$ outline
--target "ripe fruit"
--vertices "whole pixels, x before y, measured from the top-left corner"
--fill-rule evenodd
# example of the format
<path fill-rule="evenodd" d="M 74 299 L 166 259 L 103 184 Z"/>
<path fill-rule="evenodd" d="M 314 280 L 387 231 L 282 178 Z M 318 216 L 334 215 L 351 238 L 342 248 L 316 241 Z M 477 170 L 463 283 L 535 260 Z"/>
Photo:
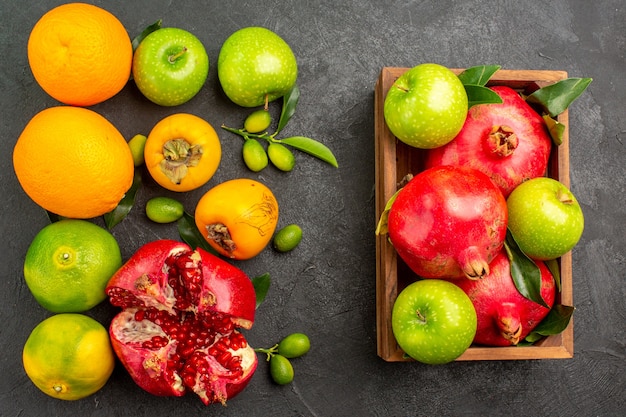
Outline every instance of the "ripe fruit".
<path fill-rule="evenodd" d="M 296 59 L 289 45 L 277 34 L 265 28 L 259 27 L 248 27 L 239 30 L 230 35 L 222 45 L 218 58 L 218 75 L 220 83 L 226 95 L 236 104 L 245 107 L 256 107 L 275 100 L 281 97 L 291 90 L 296 82 L 298 70 Z"/>
<path fill-rule="evenodd" d="M 111 279 L 106 290 L 112 304 L 123 309 L 112 321 L 109 330 L 114 351 L 133 379 L 141 388 L 154 395 L 181 396 L 190 391 L 195 392 L 205 404 L 218 402 L 224 404 L 246 387 L 258 364 L 256 354 L 238 328 L 250 329 L 253 325 L 256 305 L 255 291 L 251 281 L 245 273 L 227 262 L 200 249 L 193 250 L 184 243 L 168 240 L 159 240 L 143 245 Z"/>
<path fill-rule="evenodd" d="M 426 280 L 414 281 L 401 291 L 394 303 L 392 314 L 392 325 L 393 333 L 399 345 L 404 352 L 415 360 L 428 364 L 442 364 L 455 360 L 470 346 L 476 332 L 477 321 L 475 309 L 469 298 L 460 288 L 449 282 L 442 280 Z"/>
<path fill-rule="evenodd" d="M 107 230 L 85 220 L 65 219 L 46 226 L 35 236 L 26 254 L 24 262 L 24 278 L 35 299 L 45 308 L 56 313 L 82 312 L 90 309 L 103 301 L 106 297 L 104 290 L 110 278 L 122 264 L 121 252 L 116 240 Z"/>
<path fill-rule="evenodd" d="M 227 181 L 217 185 L 208 191 L 200 198 L 195 211 L 195 222 L 202 235 L 215 250 L 222 255 L 232 259 L 243 260 L 249 259 L 257 255 L 267 246 L 276 228 L 279 213 L 278 204 L 274 195 L 268 187 L 258 181 L 241 178 Z"/>
<path fill-rule="evenodd" d="M 441 147 L 430 150 L 427 155 L 426 167 L 441 165 L 460 165 L 475 168 L 488 175 L 507 197 L 516 186 L 529 179 L 544 175 L 547 168 L 552 142 L 543 118 L 527 104 L 515 90 L 504 86 L 495 86 L 491 89 L 502 98 L 503 102 L 499 104 L 479 104 L 470 108 L 462 130 L 452 141 Z"/>
<path fill-rule="evenodd" d="M 216 131 L 210 124 L 200 117 L 191 114 L 177 113 L 164 118 L 155 125 L 149 134 L 144 149 L 145 164 L 152 178 L 160 185 L 168 190 L 180 192 L 189 191 L 200 187 L 210 180 L 218 168 L 221 158 L 221 145 Z"/>
<path fill-rule="evenodd" d="M 162 28 L 154 31 L 144 38 L 136 49 L 133 58 L 133 78 L 138 88 L 145 97 L 157 104 L 164 106 L 174 106 L 182 104 L 190 100 L 199 92 L 206 80 L 209 69 L 209 59 L 206 51 L 200 40 L 190 32 L 177 28 Z"/>
<path fill-rule="evenodd" d="M 529 257 L 536 260 L 549 260 L 558 258 L 568 252 L 577 244 L 581 237 L 584 229 L 584 216 L 582 210 L 573 193 L 557 180 L 545 177 L 541 177 L 526 181 L 517 187 L 511 194 L 507 200 L 509 215 L 509 228 L 520 249 Z"/>
<path fill-rule="evenodd" d="M 33 27 L 28 40 L 28 60 L 35 80 L 50 96 L 66 104 L 78 106 L 90 106 L 106 100 L 117 94 L 126 84 L 130 77 L 133 51 L 130 38 L 123 25 L 114 15 L 97 6 L 80 3 L 69 3 L 54 8 L 45 13 Z"/>
<path fill-rule="evenodd" d="M 440 166 L 425 170 L 418 174 L 401 189 L 391 207 L 388 219 L 388 231 L 390 240 L 399 255 L 416 274 L 424 278 L 455 278 L 465 276 L 471 279 L 478 279 L 489 272 L 489 264 L 502 247 L 506 236 L 507 220 L 506 202 L 500 191 L 486 175 L 472 168 L 447 166 Z"/>
<path fill-rule="evenodd" d="M 277 353 L 287 358 L 296 358 L 302 356 L 307 353 L 310 349 L 310 340 L 306 334 L 300 333 L 292 333 L 281 340 L 278 344 L 277 349 Z"/>
<path fill-rule="evenodd" d="M 146 136 L 141 134 L 136 134 L 128 143 L 133 158 L 134 166 L 137 167 L 145 163 L 144 156 L 144 151 L 145 145 L 147 138 Z"/>
<path fill-rule="evenodd" d="M 511 274 L 510 262 L 505 252 L 501 251 L 494 259 L 490 265 L 490 273 L 479 280 L 457 280 L 453 281 L 470 297 L 476 310 L 478 323 L 474 343 L 492 346 L 504 346 L 517 345 L 519 341 L 524 339 L 551 310 L 522 296 L 515 286 Z M 544 301 L 548 306 L 552 307 L 555 297 L 555 282 L 547 266 L 542 262 L 536 262 L 541 274 L 541 295 Z"/>
<path fill-rule="evenodd" d="M 272 378 L 276 383 L 280 385 L 284 385 L 288 384 L 292 382 L 294 377 L 294 370 L 292 365 L 290 361 L 285 357 L 279 354 L 273 354 L 270 359 L 270 373 Z"/>
<path fill-rule="evenodd" d="M 250 114 L 244 121 L 244 128 L 247 132 L 254 133 L 259 133 L 263 132 L 268 129 L 270 125 L 272 120 L 269 111 L 263 109 L 259 109 Z"/>
<path fill-rule="evenodd" d="M 92 110 L 76 107 L 61 106 L 44 109 L 32 118 L 26 126 L 18 139 L 13 152 L 13 166 L 21 186 L 33 201 L 45 209 L 60 216 L 72 218 L 93 218 L 104 214 L 114 209 L 132 184 L 134 171 L 133 158 L 127 142 L 118 130 L 106 119 Z"/>
<path fill-rule="evenodd" d="M 267 151 L 269 159 L 275 167 L 283 171 L 288 172 L 292 170 L 295 165 L 295 157 L 289 148 L 283 145 L 278 143 L 273 142 L 268 145 L 268 149 Z"/>
<path fill-rule="evenodd" d="M 115 361 L 106 329 L 98 322 L 87 316 L 80 314 L 58 314 L 45 319 L 32 330 L 24 346 L 22 356 L 25 372 L 34 384 L 43 392 L 52 397 L 63 400 L 78 400 L 95 393 L 105 385 L 114 369 Z"/>
<path fill-rule="evenodd" d="M 255 139 L 245 139 L 242 149 L 242 154 L 244 162 L 249 169 L 254 172 L 259 172 L 267 166 L 269 161 L 268 156 L 265 150 L 261 144 Z"/>
<path fill-rule="evenodd" d="M 456 75 L 446 67 L 431 63 L 425 63 L 412 68 L 400 76 L 393 84 L 387 94 L 384 104 L 384 119 L 391 132 L 401 141 L 413 147 L 429 149 L 444 145 L 453 139 L 460 131 L 467 115 L 468 107 L 468 98 L 463 85 Z"/>
<path fill-rule="evenodd" d="M 286 252 L 290 251 L 294 249 L 298 246 L 302 239 L 302 229 L 296 224 L 290 224 L 278 231 L 274 237 L 273 242 L 274 247 L 277 251 L 282 252 Z"/>
<path fill-rule="evenodd" d="M 175 222 L 183 216 L 184 212 L 184 207 L 182 203 L 174 199 L 167 197 L 154 197 L 146 202 L 146 214 L 149 219 L 157 223 L 168 223 Z"/>

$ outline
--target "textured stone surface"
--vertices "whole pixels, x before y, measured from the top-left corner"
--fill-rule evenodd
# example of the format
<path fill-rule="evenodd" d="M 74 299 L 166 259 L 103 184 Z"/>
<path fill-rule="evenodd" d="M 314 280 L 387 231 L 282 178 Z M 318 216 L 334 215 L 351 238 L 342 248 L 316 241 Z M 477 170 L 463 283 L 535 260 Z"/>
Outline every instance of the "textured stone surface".
<path fill-rule="evenodd" d="M 132 82 L 115 98 L 93 107 L 117 126 L 126 137 L 148 132 L 161 117 L 180 111 L 195 113 L 215 125 L 240 126 L 249 111 L 230 104 L 219 87 L 215 65 L 221 44 L 229 34 L 242 27 L 257 25 L 277 31 L 292 47 L 299 62 L 301 97 L 297 112 L 283 134 L 314 137 L 333 149 L 340 165 L 339 170 L 298 152 L 295 171 L 286 174 L 270 168 L 257 175 L 245 170 L 241 157 L 241 138 L 220 130 L 224 156 L 217 174 L 203 190 L 176 196 L 147 180 L 129 217 L 113 230 L 126 260 L 142 243 L 159 238 L 179 238 L 175 226 L 150 224 L 143 213 L 143 204 L 154 195 L 174 195 L 190 213 L 204 190 L 221 181 L 241 176 L 260 179 L 274 190 L 281 208 L 280 226 L 298 222 L 305 233 L 301 245 L 292 253 L 280 254 L 268 249 L 252 261 L 238 263 L 251 277 L 270 271 L 273 283 L 248 339 L 254 346 L 270 346 L 293 330 L 308 333 L 313 345 L 308 355 L 294 361 L 295 383 L 280 388 L 272 383 L 263 362 L 248 389 L 224 408 L 216 404 L 207 411 L 193 395 L 177 399 L 153 397 L 139 390 L 119 365 L 105 388 L 86 400 L 68 403 L 45 397 L 32 385 L 21 368 L 21 349 L 30 329 L 49 314 L 35 302 L 24 283 L 21 268 L 30 241 L 47 222 L 46 214 L 32 203 L 20 188 L 12 169 L 11 156 L 14 143 L 27 121 L 39 110 L 56 104 L 34 81 L 25 56 L 28 35 L 37 18 L 60 1 L 2 1 L 0 5 L 1 174 L 0 311 L 0 371 L 0 416 L 60 415 L 103 416 L 188 416 L 192 415 L 253 416 L 556 415 L 579 416 L 617 416 L 625 407 L 625 350 L 626 182 L 625 172 L 626 110 L 626 9 L 622 0 L 516 1 L 294 1 L 263 0 L 234 2 L 200 1 L 171 1 L 95 2 L 117 15 L 133 37 L 156 20 L 194 32 L 206 46 L 211 64 L 208 83 L 194 100 L 177 108 L 160 108 L 142 97 Z M 582 239 L 574 251 L 575 355 L 572 360 L 460 363 L 432 367 L 411 363 L 386 363 L 376 356 L 375 298 L 373 86 L 383 66 L 411 66 L 431 61 L 455 68 L 496 63 L 507 69 L 567 70 L 572 77 L 594 77 L 589 89 L 570 109 L 571 172 L 572 188 L 582 205 L 588 222 Z M 115 311 L 105 303 L 88 313 L 107 325 Z"/>

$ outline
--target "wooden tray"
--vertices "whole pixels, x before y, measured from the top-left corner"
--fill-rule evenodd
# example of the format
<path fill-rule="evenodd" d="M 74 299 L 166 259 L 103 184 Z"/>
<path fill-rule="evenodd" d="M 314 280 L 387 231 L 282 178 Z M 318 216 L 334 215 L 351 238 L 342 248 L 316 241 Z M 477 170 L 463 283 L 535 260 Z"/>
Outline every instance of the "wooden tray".
<path fill-rule="evenodd" d="M 398 185 L 407 173 L 415 174 L 423 169 L 424 151 L 408 146 L 396 139 L 386 126 L 383 114 L 384 101 L 388 90 L 396 79 L 409 68 L 384 67 L 375 85 L 375 137 L 376 220 L 377 222 L 388 200 L 397 191 Z M 377 354 L 386 361 L 409 361 L 397 344 L 392 332 L 391 315 L 394 302 L 399 292 L 417 277 L 398 256 L 385 235 L 376 236 L 376 249 L 377 269 L 376 274 Z M 472 346 L 456 360 L 462 361 L 497 360 L 551 359 L 573 357 L 573 319 L 561 334 L 543 338 L 532 346 L 520 347 L 492 347 Z M 514 70 L 498 70 L 491 79 L 488 85 L 506 85 L 520 91 L 532 91 L 568 77 L 566 71 Z M 568 113 L 566 111 L 556 119 L 565 125 L 563 142 L 559 147 L 554 146 L 550 158 L 547 175 L 570 187 L 569 168 Z M 562 287 L 561 293 L 557 295 L 557 303 L 573 306 L 572 273 L 572 258 L 570 252 L 559 259 Z M 457 75 L 463 69 L 452 69 Z"/>

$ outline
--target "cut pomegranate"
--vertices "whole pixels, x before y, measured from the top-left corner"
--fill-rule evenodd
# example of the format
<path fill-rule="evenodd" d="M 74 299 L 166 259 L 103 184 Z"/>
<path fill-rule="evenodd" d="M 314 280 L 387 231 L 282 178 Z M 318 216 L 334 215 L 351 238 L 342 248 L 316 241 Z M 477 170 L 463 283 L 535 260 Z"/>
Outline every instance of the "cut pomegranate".
<path fill-rule="evenodd" d="M 114 274 L 105 290 L 112 304 L 123 309 L 112 321 L 110 328 L 111 341 L 115 352 L 135 382 L 146 391 L 159 396 L 181 396 L 190 391 L 195 392 L 205 404 L 217 402 L 224 404 L 247 385 L 257 367 L 257 355 L 238 328 L 250 329 L 253 324 L 256 304 L 255 292 L 251 281 L 243 271 L 199 248 L 194 251 L 186 244 L 170 240 L 158 240 L 143 246 Z"/>

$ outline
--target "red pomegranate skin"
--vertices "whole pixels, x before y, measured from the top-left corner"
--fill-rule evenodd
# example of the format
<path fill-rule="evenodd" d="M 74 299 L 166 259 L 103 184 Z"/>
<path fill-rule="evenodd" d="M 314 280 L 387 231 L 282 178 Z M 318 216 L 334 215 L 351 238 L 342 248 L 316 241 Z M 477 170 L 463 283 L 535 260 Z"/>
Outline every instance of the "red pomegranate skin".
<path fill-rule="evenodd" d="M 123 309 L 111 322 L 109 332 L 114 351 L 137 385 L 152 394 L 163 396 L 181 396 L 190 391 L 195 392 L 205 404 L 219 402 L 223 404 L 242 390 L 249 382 L 257 367 L 257 356 L 238 329 L 249 329 L 253 324 L 256 305 L 255 291 L 251 281 L 244 272 L 223 260 L 199 248 L 194 251 L 186 244 L 171 240 L 158 240 L 142 246 L 112 277 L 105 290 L 112 304 Z"/>
<path fill-rule="evenodd" d="M 474 340 L 475 344 L 490 346 L 508 346 L 517 345 L 519 341 L 524 339 L 544 318 L 551 310 L 522 296 L 515 286 L 510 271 L 510 263 L 506 253 L 503 249 L 492 261 L 490 273 L 479 280 L 454 280 L 453 283 L 459 286 L 471 299 L 477 313 L 477 330 Z M 552 307 L 555 301 L 556 289 L 553 277 L 546 265 L 542 262 L 535 262 L 542 273 L 541 296 L 548 306 Z"/>
<path fill-rule="evenodd" d="M 486 175 L 471 167 L 439 166 L 422 171 L 411 179 L 398 193 L 390 209 L 388 219 L 388 237 L 401 259 L 418 275 L 424 278 L 459 278 L 464 276 L 471 279 L 477 279 L 489 272 L 489 264 L 502 247 L 505 239 L 508 216 L 506 201 L 500 191 Z"/>
<path fill-rule="evenodd" d="M 427 151 L 425 166 L 430 167 L 442 165 L 468 166 L 486 173 L 507 197 L 516 186 L 529 179 L 544 175 L 547 169 L 552 143 L 545 121 L 514 89 L 504 86 L 495 86 L 490 88 L 502 98 L 502 103 L 479 104 L 471 107 L 463 127 L 459 134 L 450 142 L 444 146 Z"/>

